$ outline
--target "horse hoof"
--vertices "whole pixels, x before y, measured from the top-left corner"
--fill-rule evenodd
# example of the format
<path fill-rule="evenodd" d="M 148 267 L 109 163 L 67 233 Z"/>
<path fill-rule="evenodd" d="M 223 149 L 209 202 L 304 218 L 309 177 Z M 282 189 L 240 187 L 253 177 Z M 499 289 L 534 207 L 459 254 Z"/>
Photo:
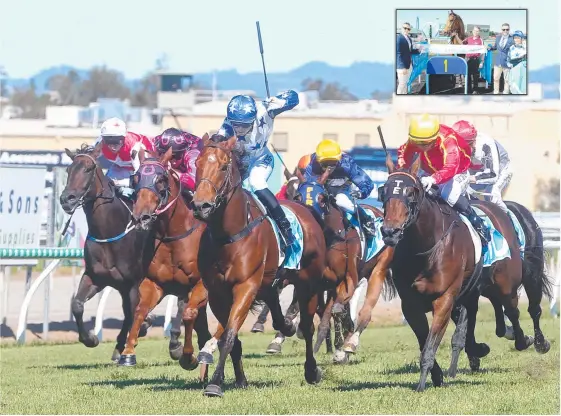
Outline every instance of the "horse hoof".
<path fill-rule="evenodd" d="M 246 389 L 248 388 L 248 384 L 246 379 L 244 377 L 244 379 L 240 381 L 235 383 L 235 387 L 241 389 Z"/>
<path fill-rule="evenodd" d="M 518 351 L 522 351 L 527 349 L 529 347 L 534 343 L 534 338 L 531 336 L 529 336 L 525 335 L 524 338 L 523 343 L 515 343 L 515 347 Z"/>
<path fill-rule="evenodd" d="M 536 342 L 534 344 L 535 349 L 538 353 L 543 354 L 547 353 L 550 349 L 550 344 L 547 340 L 543 339 L 543 341 L 539 342 L 536 339 Z"/>
<path fill-rule="evenodd" d="M 214 364 L 213 355 L 209 353 L 202 351 L 200 352 L 199 353 L 197 359 L 200 362 L 198 363 L 210 365 Z"/>
<path fill-rule="evenodd" d="M 515 340 L 514 331 L 512 327 L 513 326 L 507 326 L 505 332 L 504 337 L 508 340 L 513 341 Z"/>
<path fill-rule="evenodd" d="M 136 364 L 136 355 L 134 354 L 124 354 L 120 356 L 119 363 L 118 361 L 119 366 L 135 366 Z"/>
<path fill-rule="evenodd" d="M 473 372 L 476 372 L 480 370 L 480 362 L 481 362 L 480 358 L 472 356 L 468 356 L 470 368 Z"/>
<path fill-rule="evenodd" d="M 218 397 L 222 398 L 224 394 L 223 393 L 219 385 L 210 384 L 206 386 L 206 387 L 203 394 L 208 397 Z"/>
<path fill-rule="evenodd" d="M 191 371 L 197 368 L 199 361 L 192 355 L 182 355 L 179 360 L 180 365 L 184 370 Z"/>
<path fill-rule="evenodd" d="M 297 338 L 303 340 L 305 339 L 303 334 L 299 327 L 298 326 L 296 333 Z"/>
<path fill-rule="evenodd" d="M 256 322 L 253 326 L 251 330 L 252 333 L 263 333 L 264 331 L 264 324 L 260 323 L 261 322 Z"/>
<path fill-rule="evenodd" d="M 177 347 L 173 347 L 169 349 L 169 354 L 171 359 L 176 361 L 180 359 L 182 357 L 183 353 L 183 345 L 180 343 Z"/>
<path fill-rule="evenodd" d="M 271 354 L 276 354 L 281 353 L 282 348 L 281 344 L 275 342 L 271 342 L 273 343 L 270 343 L 266 350 L 266 353 Z"/>
<path fill-rule="evenodd" d="M 490 347 L 487 344 L 483 343 L 476 343 L 474 347 L 470 348 L 466 348 L 466 353 L 470 356 L 479 357 L 477 358 L 482 358 L 488 355 L 490 351 Z"/>
<path fill-rule="evenodd" d="M 347 364 L 349 361 L 349 359 L 347 355 L 344 351 L 343 351 L 340 350 L 336 351 L 333 357 L 333 360 L 334 364 Z"/>
<path fill-rule="evenodd" d="M 99 345 L 99 341 L 98 337 L 90 332 L 88 334 L 86 338 L 79 337 L 79 341 L 84 345 L 89 348 L 93 348 L 98 346 Z"/>
<path fill-rule="evenodd" d="M 357 347 L 357 346 L 351 343 L 348 343 L 344 345 L 343 350 L 345 353 L 354 354 L 356 353 Z"/>
<path fill-rule="evenodd" d="M 316 369 L 309 372 L 305 371 L 305 378 L 308 384 L 317 384 L 321 381 L 323 372 L 322 371 L 319 367 L 314 368 Z"/>
<path fill-rule="evenodd" d="M 112 355 L 111 361 L 115 363 L 119 363 L 121 356 L 121 352 L 116 348 L 115 348 Z"/>

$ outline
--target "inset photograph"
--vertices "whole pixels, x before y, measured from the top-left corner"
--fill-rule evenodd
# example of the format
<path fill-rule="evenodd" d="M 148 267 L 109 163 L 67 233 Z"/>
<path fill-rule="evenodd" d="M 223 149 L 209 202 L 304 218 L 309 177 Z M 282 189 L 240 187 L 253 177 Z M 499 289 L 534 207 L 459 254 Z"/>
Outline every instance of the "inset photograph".
<path fill-rule="evenodd" d="M 402 95 L 413 94 L 512 94 L 527 95 L 527 40 L 528 14 L 527 9 L 396 9 L 396 94 Z"/>

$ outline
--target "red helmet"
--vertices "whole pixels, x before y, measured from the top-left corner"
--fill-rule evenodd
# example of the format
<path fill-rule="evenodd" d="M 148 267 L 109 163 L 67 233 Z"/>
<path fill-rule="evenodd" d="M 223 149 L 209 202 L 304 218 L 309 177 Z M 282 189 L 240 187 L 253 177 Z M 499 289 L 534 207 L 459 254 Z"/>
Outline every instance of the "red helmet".
<path fill-rule="evenodd" d="M 473 124 L 468 121 L 464 120 L 460 120 L 453 125 L 452 128 L 457 134 L 465 140 L 468 144 L 474 141 L 478 133 L 476 129 Z"/>

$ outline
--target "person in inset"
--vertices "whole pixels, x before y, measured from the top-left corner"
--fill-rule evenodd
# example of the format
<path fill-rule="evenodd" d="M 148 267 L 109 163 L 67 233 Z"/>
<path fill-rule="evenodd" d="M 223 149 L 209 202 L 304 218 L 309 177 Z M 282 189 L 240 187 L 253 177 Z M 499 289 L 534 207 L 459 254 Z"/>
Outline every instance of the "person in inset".
<path fill-rule="evenodd" d="M 484 54 L 476 53 L 469 53 L 471 54 L 466 54 L 466 58 L 468 67 L 468 79 L 466 80 L 468 88 L 468 94 L 475 94 L 477 93 L 479 77 L 479 70 L 483 67 L 485 56 Z M 483 42 L 480 36 L 480 28 L 477 26 L 475 26 L 472 32 L 472 36 L 465 39 L 462 43 L 468 45 L 479 45 L 483 46 Z"/>
<path fill-rule="evenodd" d="M 509 49 L 507 56 L 507 64 L 510 69 L 508 76 L 511 94 L 527 94 L 527 53 L 526 46 L 522 43 L 525 36 L 522 31 L 516 30 L 513 35 L 514 43 Z"/>
<path fill-rule="evenodd" d="M 419 50 L 414 49 L 412 40 L 410 36 L 411 26 L 407 21 L 402 26 L 402 33 L 397 35 L 396 50 L 396 59 L 397 87 L 396 94 L 407 94 L 407 85 L 412 69 L 412 55 L 419 54 Z"/>
<path fill-rule="evenodd" d="M 101 142 L 101 151 L 98 160 L 99 166 L 108 170 L 106 176 L 112 180 L 116 187 L 116 190 L 123 196 L 127 198 L 131 198 L 135 192 L 130 186 L 130 177 L 138 170 L 140 163 L 138 156 L 140 149 L 144 149 L 149 152 L 154 152 L 152 141 L 146 136 L 128 131 L 125 122 L 118 118 L 111 118 L 102 123 L 100 136 L 95 140 L 94 147 Z"/>
<path fill-rule="evenodd" d="M 504 23 L 502 26 L 502 36 L 496 36 L 495 45 L 488 45 L 488 49 L 497 51 L 493 59 L 494 64 L 493 75 L 493 94 L 499 94 L 500 80 L 502 74 L 504 78 L 504 87 L 503 94 L 509 94 L 510 88 L 508 83 L 508 79 L 509 68 L 507 64 L 507 54 L 510 47 L 514 42 L 512 36 L 510 36 L 510 27 L 508 23 Z"/>

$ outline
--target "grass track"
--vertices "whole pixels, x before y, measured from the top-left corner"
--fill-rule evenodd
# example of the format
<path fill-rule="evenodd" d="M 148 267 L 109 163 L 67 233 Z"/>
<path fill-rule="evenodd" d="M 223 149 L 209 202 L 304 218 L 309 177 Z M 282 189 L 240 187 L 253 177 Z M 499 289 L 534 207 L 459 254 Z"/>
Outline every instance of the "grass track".
<path fill-rule="evenodd" d="M 532 347 L 525 352 L 517 352 L 512 342 L 496 338 L 490 308 L 486 306 L 480 309 L 476 335 L 479 342 L 487 342 L 491 347 L 491 354 L 482 360 L 482 372 L 475 374 L 470 373 L 466 355 L 462 354 L 459 365 L 460 371 L 455 381 L 445 378 L 446 387 L 435 390 L 430 382 L 427 392 L 420 394 L 414 392 L 419 376 L 417 341 L 409 327 L 370 327 L 363 335 L 361 347 L 353 363 L 345 367 L 332 365 L 323 348 L 317 359 L 325 374 L 321 385 L 310 386 L 305 383 L 303 375 L 304 347 L 303 341 L 290 340 L 284 343 L 282 356 L 267 356 L 264 351 L 273 334 L 243 334 L 244 366 L 250 386 L 247 390 L 234 390 L 233 385 L 233 370 L 228 360 L 226 370 L 225 396 L 222 400 L 203 397 L 201 385 L 195 381 L 198 371 L 186 372 L 167 357 L 167 339 L 141 339 L 137 351 L 139 363 L 136 368 L 120 368 L 108 363 L 114 343 L 103 343 L 94 349 L 86 349 L 82 344 L 18 346 L 3 346 L 0 350 L 1 379 L 0 411 L 4 414 L 342 414 L 559 414 L 559 367 L 559 321 L 544 316 L 542 328 L 551 345 L 549 353 L 539 356 Z M 450 338 L 454 327 L 451 323 L 436 358 L 444 370 L 448 367 L 450 356 Z M 527 319 L 522 321 L 522 328 L 531 335 L 532 322 Z M 528 317 L 527 312 L 522 310 L 522 317 Z"/>

